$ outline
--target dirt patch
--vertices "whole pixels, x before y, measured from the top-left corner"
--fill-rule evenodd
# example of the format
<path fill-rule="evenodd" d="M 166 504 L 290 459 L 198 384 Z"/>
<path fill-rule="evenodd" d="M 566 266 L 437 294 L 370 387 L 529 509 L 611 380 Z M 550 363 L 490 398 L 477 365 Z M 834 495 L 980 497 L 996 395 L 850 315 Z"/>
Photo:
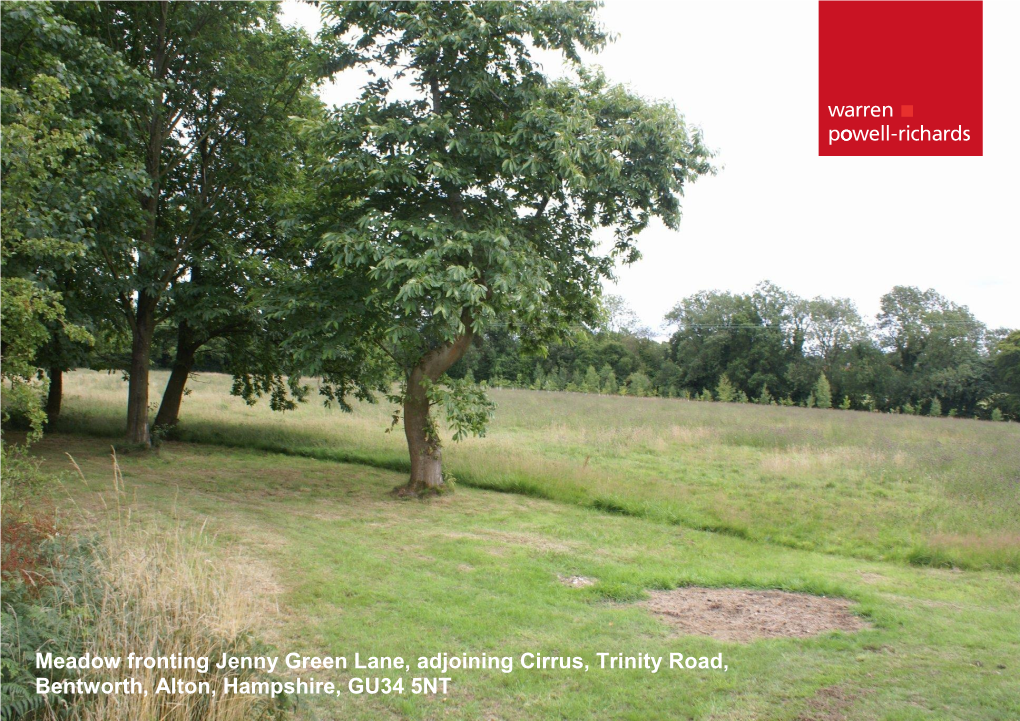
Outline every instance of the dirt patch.
<path fill-rule="evenodd" d="M 848 717 L 847 713 L 858 695 L 838 686 L 830 686 L 820 689 L 808 703 L 808 710 L 797 717 L 797 721 L 842 721 Z"/>
<path fill-rule="evenodd" d="M 688 587 L 669 591 L 654 591 L 644 605 L 654 613 L 664 616 L 669 623 L 685 634 L 709 636 L 721 641 L 748 642 L 762 638 L 807 637 L 834 630 L 856 632 L 869 627 L 868 623 L 851 613 L 849 600 L 772 590 L 761 591 L 727 588 Z"/>
<path fill-rule="evenodd" d="M 594 585 L 598 580 L 590 577 L 576 575 L 570 576 L 559 575 L 558 577 L 560 582 L 565 585 L 576 588 L 582 588 Z"/>

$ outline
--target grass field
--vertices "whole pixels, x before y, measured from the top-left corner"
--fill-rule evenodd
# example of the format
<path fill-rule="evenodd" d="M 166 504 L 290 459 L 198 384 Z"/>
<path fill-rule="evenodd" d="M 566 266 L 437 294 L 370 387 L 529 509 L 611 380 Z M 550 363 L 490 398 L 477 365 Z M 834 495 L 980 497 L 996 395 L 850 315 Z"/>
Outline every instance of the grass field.
<path fill-rule="evenodd" d="M 784 546 L 874 560 L 891 560 L 944 567 L 1020 570 L 1020 426 L 1013 424 L 748 405 L 505 390 L 491 392 L 499 407 L 488 437 L 446 444 L 446 467 L 464 485 L 520 493 Z M 408 466 L 402 432 L 386 433 L 392 409 L 384 404 L 359 406 L 353 414 L 323 408 L 315 397 L 292 413 L 272 413 L 264 403 L 251 408 L 229 394 L 229 378 L 205 373 L 190 384 L 193 392 L 184 399 L 180 438 L 403 470 Z M 80 371 L 68 378 L 63 429 L 115 438 L 122 433 L 126 389 L 119 375 Z M 154 373 L 152 397 L 158 400 L 167 374 Z"/>
<path fill-rule="evenodd" d="M 453 671 L 449 696 L 351 696 L 310 698 L 297 711 L 302 719 L 436 718 L 945 719 L 1020 718 L 1020 578 L 1016 575 L 1018 432 L 1014 425 L 654 400 L 506 391 L 494 394 L 500 406 L 490 437 L 447 446 L 451 469 L 462 480 L 456 493 L 426 502 L 396 500 L 387 491 L 404 481 L 401 435 L 383 433 L 388 409 L 369 406 L 347 416 L 312 405 L 281 416 L 228 397 L 226 378 L 202 375 L 184 402 L 182 438 L 212 443 L 165 442 L 157 452 L 120 451 L 119 461 L 137 516 L 206 527 L 225 563 L 243 563 L 256 578 L 265 635 L 281 652 L 431 656 L 441 651 L 519 655 L 527 651 L 595 659 L 595 653 L 725 655 L 726 673 L 699 671 Z M 687 585 L 770 588 L 846 597 L 871 628 L 852 634 L 831 632 L 809 639 L 771 639 L 739 644 L 680 634 L 640 604 L 648 591 Z M 68 453 L 80 464 L 89 486 L 69 474 L 47 490 L 102 518 L 101 491 L 110 485 L 110 437 L 119 431 L 124 388 L 118 376 L 76 372 L 68 380 L 63 428 L 34 447 L 44 470 L 58 474 L 69 468 Z M 560 580 L 576 574 L 596 581 L 577 589 Z M 956 567 L 918 566 L 937 561 Z"/>

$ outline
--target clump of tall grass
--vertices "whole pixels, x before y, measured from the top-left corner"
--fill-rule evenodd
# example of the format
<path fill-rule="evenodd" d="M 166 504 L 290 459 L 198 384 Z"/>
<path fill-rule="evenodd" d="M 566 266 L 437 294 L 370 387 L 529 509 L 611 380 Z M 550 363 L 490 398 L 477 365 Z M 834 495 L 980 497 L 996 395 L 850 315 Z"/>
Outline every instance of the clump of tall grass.
<path fill-rule="evenodd" d="M 67 638 L 43 642 L 39 650 L 57 655 L 122 658 L 120 668 L 71 672 L 86 681 L 117 681 L 132 677 L 141 685 L 142 693 L 49 697 L 45 708 L 33 710 L 30 718 L 69 718 L 78 721 L 122 720 L 183 721 L 233 721 L 280 718 L 287 712 L 282 701 L 258 696 L 223 694 L 223 679 L 228 676 L 243 680 L 254 678 L 259 672 L 214 668 L 224 653 L 231 657 L 273 654 L 256 636 L 256 622 L 267 601 L 261 592 L 262 580 L 241 563 L 225 562 L 203 528 L 195 529 L 182 523 L 143 520 L 128 501 L 123 479 L 115 457 L 113 490 L 103 494 L 106 511 L 86 520 L 102 527 L 102 532 L 79 535 L 65 544 L 63 558 L 87 558 L 86 563 L 67 564 L 56 558 L 51 572 L 52 602 L 59 617 L 70 619 L 73 627 Z M 127 655 L 157 657 L 210 657 L 210 666 L 205 674 L 194 668 L 127 668 Z M 207 681 L 216 694 L 159 691 L 161 679 L 176 679 L 179 683 Z M 21 648 L 21 657 L 34 660 L 35 648 Z"/>

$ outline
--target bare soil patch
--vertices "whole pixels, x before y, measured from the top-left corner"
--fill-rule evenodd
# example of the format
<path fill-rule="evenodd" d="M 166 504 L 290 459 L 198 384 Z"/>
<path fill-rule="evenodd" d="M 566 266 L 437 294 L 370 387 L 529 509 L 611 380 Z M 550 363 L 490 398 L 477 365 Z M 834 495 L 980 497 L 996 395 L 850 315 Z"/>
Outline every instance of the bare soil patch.
<path fill-rule="evenodd" d="M 563 575 L 558 576 L 560 582 L 565 585 L 576 588 L 582 588 L 594 585 L 597 581 L 593 578 L 584 576 L 576 575 L 567 576 Z"/>
<path fill-rule="evenodd" d="M 797 717 L 797 721 L 843 721 L 848 718 L 848 712 L 857 695 L 840 686 L 829 686 L 819 690 L 813 698 L 808 701 L 808 710 Z"/>
<path fill-rule="evenodd" d="M 718 640 L 734 642 L 749 642 L 760 638 L 807 637 L 834 630 L 854 632 L 870 627 L 867 622 L 850 612 L 851 600 L 772 590 L 754 590 L 727 588 L 686 587 L 668 591 L 653 591 L 645 606 L 685 634 L 710 636 Z"/>

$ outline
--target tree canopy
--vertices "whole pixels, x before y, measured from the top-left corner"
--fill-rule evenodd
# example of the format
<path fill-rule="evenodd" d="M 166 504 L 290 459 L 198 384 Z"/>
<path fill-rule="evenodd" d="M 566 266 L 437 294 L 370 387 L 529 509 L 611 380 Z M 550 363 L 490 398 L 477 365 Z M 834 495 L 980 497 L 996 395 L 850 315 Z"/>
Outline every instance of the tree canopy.
<path fill-rule="evenodd" d="M 580 50 L 596 51 L 607 41 L 589 3 L 336 3 L 325 3 L 325 14 L 332 22 L 332 50 L 339 63 L 370 68 L 376 77 L 364 87 L 360 100 L 339 110 L 320 132 L 329 158 L 321 185 L 335 209 L 335 228 L 325 234 L 322 252 L 332 255 L 335 267 L 363 274 L 368 291 L 367 311 L 378 320 L 379 345 L 404 373 L 403 419 L 412 458 L 411 490 L 442 486 L 439 441 L 429 410 L 436 403 L 455 411 L 450 420 L 461 428 L 481 433 L 487 410 L 480 396 L 465 397 L 466 387 L 439 389 L 445 372 L 467 351 L 473 337 L 498 320 L 530 348 L 540 348 L 578 323 L 597 320 L 602 279 L 610 278 L 616 261 L 637 259 L 636 237 L 655 217 L 673 229 L 680 221 L 680 196 L 685 185 L 711 170 L 709 151 L 672 106 L 644 100 L 580 65 Z M 556 49 L 574 65 L 574 79 L 549 80 L 532 57 L 532 47 Z M 405 79 L 417 95 L 412 101 L 396 97 L 393 86 Z M 613 241 L 603 250 L 594 231 L 611 228 Z"/>

